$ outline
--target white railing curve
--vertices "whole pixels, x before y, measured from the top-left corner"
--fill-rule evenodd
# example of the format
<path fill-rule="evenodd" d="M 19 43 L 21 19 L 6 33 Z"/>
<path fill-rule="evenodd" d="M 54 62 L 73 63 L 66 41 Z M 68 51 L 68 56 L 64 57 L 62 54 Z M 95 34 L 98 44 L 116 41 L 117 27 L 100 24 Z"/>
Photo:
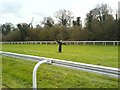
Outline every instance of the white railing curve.
<path fill-rule="evenodd" d="M 33 70 L 33 90 L 37 90 L 37 77 L 36 76 L 38 67 L 42 64 L 47 62 L 47 60 L 42 60 L 44 61 L 39 61 L 35 66 Z"/>

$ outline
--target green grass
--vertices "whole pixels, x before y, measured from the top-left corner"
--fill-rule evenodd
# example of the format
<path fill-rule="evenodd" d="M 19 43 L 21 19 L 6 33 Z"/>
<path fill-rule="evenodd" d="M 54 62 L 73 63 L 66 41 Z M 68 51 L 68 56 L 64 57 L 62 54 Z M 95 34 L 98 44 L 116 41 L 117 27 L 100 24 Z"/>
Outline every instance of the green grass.
<path fill-rule="evenodd" d="M 43 64 L 43 66 L 42 64 L 38 70 L 37 77 L 38 84 L 38 88 L 118 88 L 118 81 L 117 79 L 109 78 L 109 77 L 97 74 L 85 72 L 84 71 L 68 69 L 69 68 L 58 67 L 56 66 Z M 13 58 L 3 56 L 2 59 L 2 72 L 3 86 L 7 88 L 32 88 L 32 72 L 34 65 L 38 62 L 36 62 L 25 60 Z"/>
<path fill-rule="evenodd" d="M 31 44 L 5 44 L 1 47 L 3 47 L 3 51 L 6 51 L 18 53 L 34 55 L 46 57 L 53 58 L 62 59 L 72 61 L 86 63 L 100 65 L 112 67 L 118 67 L 118 47 L 116 46 L 112 46 L 111 44 L 111 46 L 95 45 L 63 45 L 63 51 L 62 53 L 58 53 L 57 48 L 58 50 L 58 45 L 47 45 Z"/>
<path fill-rule="evenodd" d="M 1 90 L 2 86 L 2 59 L 1 61 L 2 57 L 0 55 L 0 90 Z"/>

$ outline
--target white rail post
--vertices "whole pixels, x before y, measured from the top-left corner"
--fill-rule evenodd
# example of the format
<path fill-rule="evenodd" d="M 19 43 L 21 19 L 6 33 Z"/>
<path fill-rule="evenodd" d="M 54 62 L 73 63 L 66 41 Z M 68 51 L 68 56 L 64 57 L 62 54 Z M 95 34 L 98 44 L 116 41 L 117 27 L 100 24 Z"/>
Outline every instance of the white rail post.
<path fill-rule="evenodd" d="M 105 45 L 107 45 L 107 42 L 105 42 Z"/>
<path fill-rule="evenodd" d="M 115 46 L 115 42 L 113 42 L 114 47 Z"/>
<path fill-rule="evenodd" d="M 36 75 L 38 67 L 42 64 L 47 62 L 47 60 L 42 60 L 44 61 L 39 61 L 35 66 L 33 70 L 33 90 L 37 90 L 37 82 L 36 79 L 37 81 Z"/>
<path fill-rule="evenodd" d="M 117 43 L 117 46 L 119 46 L 119 40 Z"/>

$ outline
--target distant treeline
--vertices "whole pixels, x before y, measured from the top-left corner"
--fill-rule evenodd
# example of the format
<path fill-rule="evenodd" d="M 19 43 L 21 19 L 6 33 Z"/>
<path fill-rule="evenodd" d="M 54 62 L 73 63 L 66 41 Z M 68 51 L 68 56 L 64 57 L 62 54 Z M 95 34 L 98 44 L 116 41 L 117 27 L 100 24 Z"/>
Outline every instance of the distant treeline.
<path fill-rule="evenodd" d="M 114 15 L 111 14 L 111 10 L 108 8 L 107 4 L 102 4 L 97 6 L 95 6 L 97 7 L 89 11 L 89 13 L 87 13 L 85 21 L 85 25 L 83 28 L 82 23 L 80 16 L 75 19 L 72 18 L 74 17 L 71 11 L 67 10 L 60 10 L 56 12 L 55 11 L 55 16 L 58 21 L 56 24 L 53 19 L 50 17 L 46 17 L 40 22 L 42 23 L 35 26 L 37 27 L 33 28 L 32 23 L 32 22 L 28 24 L 26 23 L 19 23 L 16 28 L 10 23 L 8 23 L 0 25 L 0 37 L 2 37 L 2 41 L 29 41 L 50 40 L 60 39 L 63 40 L 71 40 L 92 41 L 116 41 L 120 40 L 119 36 L 120 34 L 119 29 L 120 31 L 120 18 L 119 18 L 117 13 Z"/>

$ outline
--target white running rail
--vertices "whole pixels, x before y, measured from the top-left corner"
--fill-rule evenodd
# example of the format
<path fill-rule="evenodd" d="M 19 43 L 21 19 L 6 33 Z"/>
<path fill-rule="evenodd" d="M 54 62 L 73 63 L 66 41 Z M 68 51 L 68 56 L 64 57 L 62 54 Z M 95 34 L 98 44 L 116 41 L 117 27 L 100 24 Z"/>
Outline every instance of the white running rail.
<path fill-rule="evenodd" d="M 33 70 L 33 90 L 37 90 L 37 77 L 36 76 L 38 67 L 42 64 L 47 62 L 47 60 L 42 60 L 44 61 L 39 61 L 35 66 Z"/>
<path fill-rule="evenodd" d="M 90 44 L 97 45 L 98 44 L 102 45 L 100 44 L 105 45 L 111 45 L 118 46 L 120 43 L 120 41 L 63 41 L 63 43 L 68 44 L 77 44 L 75 45 L 81 44 L 85 45 Z M 7 42 L 0 42 L 0 44 L 57 44 L 57 42 L 55 41 L 11 41 Z"/>
<path fill-rule="evenodd" d="M 109 67 L 97 65 L 89 64 L 82 63 L 70 61 L 56 59 L 50 58 L 41 57 L 37 56 L 28 55 L 15 53 L 7 52 L 1 52 L 2 55 L 16 58 L 20 58 L 28 60 L 40 61 L 47 60 L 46 64 L 47 63 L 48 64 L 60 66 L 74 69 L 82 70 L 90 72 L 92 72 L 104 75 L 115 78 L 120 78 L 119 75 L 120 77 L 120 69 L 118 68 Z"/>

